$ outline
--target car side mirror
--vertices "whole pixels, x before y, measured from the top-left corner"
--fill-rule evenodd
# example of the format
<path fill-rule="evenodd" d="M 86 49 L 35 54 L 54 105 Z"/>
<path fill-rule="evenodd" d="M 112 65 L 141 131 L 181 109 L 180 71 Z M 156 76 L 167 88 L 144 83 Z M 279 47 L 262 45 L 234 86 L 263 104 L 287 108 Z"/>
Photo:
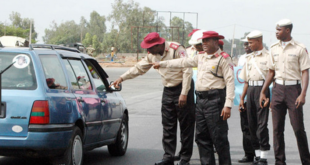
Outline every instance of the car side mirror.
<path fill-rule="evenodd" d="M 110 89 L 111 89 L 111 91 L 121 91 L 122 90 L 122 84 L 120 82 L 119 85 L 118 84 L 119 88 L 114 87 L 114 85 L 112 85 L 114 81 L 112 81 L 110 82 L 110 86 L 111 86 Z M 111 85 L 112 85 L 112 86 Z"/>

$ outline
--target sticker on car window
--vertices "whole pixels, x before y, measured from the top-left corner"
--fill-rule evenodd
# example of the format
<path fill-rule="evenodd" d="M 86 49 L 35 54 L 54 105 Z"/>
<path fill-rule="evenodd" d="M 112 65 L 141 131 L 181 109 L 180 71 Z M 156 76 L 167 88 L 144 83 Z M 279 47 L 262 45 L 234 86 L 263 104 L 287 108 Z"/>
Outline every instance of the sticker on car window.
<path fill-rule="evenodd" d="M 14 67 L 19 68 L 17 69 L 21 69 L 27 67 L 30 63 L 30 58 L 26 55 L 22 54 L 18 54 L 20 55 L 17 55 L 14 57 L 12 62 L 16 62 L 14 63 Z"/>

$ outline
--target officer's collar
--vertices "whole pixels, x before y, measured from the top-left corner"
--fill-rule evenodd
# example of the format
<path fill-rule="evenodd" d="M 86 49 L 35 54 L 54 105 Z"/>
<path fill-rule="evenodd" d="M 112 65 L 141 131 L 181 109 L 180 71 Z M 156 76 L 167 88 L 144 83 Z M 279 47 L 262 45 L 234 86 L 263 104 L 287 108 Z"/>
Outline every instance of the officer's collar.
<path fill-rule="evenodd" d="M 209 58 L 218 57 L 222 54 L 219 54 L 222 52 L 220 48 L 215 52 L 216 53 L 210 54 L 206 53 L 208 59 Z"/>
<path fill-rule="evenodd" d="M 295 41 L 292 37 L 290 41 L 284 42 L 280 40 L 279 43 L 280 46 L 286 46 L 290 44 L 295 45 Z M 286 43 L 285 44 L 285 45 L 282 44 Z"/>
<path fill-rule="evenodd" d="M 254 51 L 251 53 L 255 56 L 263 55 L 262 54 L 264 48 L 262 50 Z"/>

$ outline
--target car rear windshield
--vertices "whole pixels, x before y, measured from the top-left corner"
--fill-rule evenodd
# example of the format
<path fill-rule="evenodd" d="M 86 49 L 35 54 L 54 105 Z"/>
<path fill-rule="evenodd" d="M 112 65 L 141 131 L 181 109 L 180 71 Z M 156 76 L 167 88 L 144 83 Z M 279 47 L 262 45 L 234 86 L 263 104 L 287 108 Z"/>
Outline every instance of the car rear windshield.
<path fill-rule="evenodd" d="M 1 77 L 2 89 L 14 89 L 29 90 L 33 90 L 37 88 L 37 86 L 35 74 L 31 57 L 27 54 L 13 53 L 0 52 L 0 69 L 1 71 L 8 67 L 8 66 L 14 62 L 14 64 L 7 70 L 3 73 Z"/>

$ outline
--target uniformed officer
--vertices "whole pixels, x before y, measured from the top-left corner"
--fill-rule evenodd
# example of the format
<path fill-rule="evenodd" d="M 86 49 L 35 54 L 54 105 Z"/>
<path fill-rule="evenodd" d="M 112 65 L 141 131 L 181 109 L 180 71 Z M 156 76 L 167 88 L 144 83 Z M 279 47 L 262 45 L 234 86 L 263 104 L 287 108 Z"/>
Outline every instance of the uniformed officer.
<path fill-rule="evenodd" d="M 189 165 L 189 162 L 192 155 L 194 134 L 195 116 L 194 91 L 194 84 L 192 80 L 192 69 L 188 68 L 181 69 L 161 68 L 158 71 L 162 78 L 164 87 L 162 101 L 162 114 L 163 136 L 162 143 L 163 141 L 163 148 L 165 152 L 162 160 L 154 164 L 157 165 L 174 165 L 174 156 L 176 151 L 177 129 L 177 120 L 180 124 L 182 146 L 179 154 L 181 159 L 178 165 Z M 148 34 L 141 43 L 141 48 L 146 48 L 149 54 L 115 81 L 112 85 L 116 86 L 123 81 L 134 78 L 145 73 L 152 67 L 151 63 L 155 62 L 187 57 L 186 50 L 176 42 L 168 42 L 163 38 L 160 37 L 158 33 L 154 32 Z"/>
<path fill-rule="evenodd" d="M 238 65 L 236 66 L 244 66 L 244 65 L 246 61 L 247 56 L 249 56 L 249 54 L 253 52 L 250 48 L 248 44 L 248 42 L 247 38 L 242 39 L 241 40 L 243 43 L 243 47 L 245 51 L 245 54 L 241 55 L 240 56 L 238 61 Z"/>
<path fill-rule="evenodd" d="M 267 156 L 270 149 L 269 138 L 269 133 L 267 125 L 268 124 L 269 108 L 269 104 L 265 107 L 261 108 L 259 100 L 260 93 L 262 89 L 268 69 L 267 66 L 267 62 L 269 59 L 269 53 L 263 46 L 263 34 L 259 31 L 256 30 L 247 35 L 248 43 L 250 48 L 253 52 L 247 56 L 245 65 L 241 71 L 239 77 L 245 81 L 243 90 L 240 101 L 239 108 L 241 110 L 245 109 L 244 104 L 244 99 L 247 95 L 246 113 L 247 112 L 248 121 L 252 144 L 253 148 L 255 149 L 255 153 L 256 157 L 253 164 L 267 165 Z M 269 90 L 266 90 L 265 94 L 269 99 L 270 95 Z"/>
<path fill-rule="evenodd" d="M 197 51 L 194 45 L 196 44 L 192 45 L 194 44 L 189 44 L 192 46 L 187 47 L 186 50 L 187 53 L 190 58 L 194 53 L 195 55 Z M 191 41 L 193 37 L 192 38 L 193 34 L 197 31 L 200 31 L 200 29 L 193 29 L 192 32 L 191 31 L 188 35 L 188 37 L 192 37 L 191 38 L 189 42 Z"/>
<path fill-rule="evenodd" d="M 227 119 L 230 118 L 231 112 L 232 102 L 234 98 L 234 80 L 233 65 L 230 57 L 227 53 L 220 51 L 218 43 L 219 39 L 224 39 L 224 36 L 220 35 L 214 31 L 208 31 L 203 33 L 202 41 L 204 52 L 193 58 L 185 58 L 160 62 L 160 63 L 153 63 L 155 69 L 160 68 L 198 67 L 198 76 L 196 84 L 196 93 L 197 97 L 196 110 L 196 142 L 198 146 L 201 164 L 204 165 L 215 165 L 215 158 L 213 150 L 213 144 L 215 145 L 219 158 L 219 165 L 231 165 L 230 148 L 228 138 L 228 128 Z"/>
<path fill-rule="evenodd" d="M 253 160 L 255 156 L 255 151 L 251 143 L 251 135 L 250 133 L 248 120 L 246 108 L 246 103 L 244 100 L 244 109 L 239 109 L 240 114 L 240 118 L 241 130 L 243 134 L 242 143 L 243 141 L 243 149 L 245 153 L 244 157 L 243 157 L 237 161 L 240 163 L 253 162 Z M 246 37 L 240 41 L 244 42 L 243 43 L 243 45 L 245 52 L 245 54 L 244 54 L 239 57 L 238 64 L 237 66 L 241 66 L 243 67 L 246 61 L 246 57 L 249 56 L 252 51 L 249 46 L 247 38 Z"/>
<path fill-rule="evenodd" d="M 188 43 L 194 47 L 194 51 L 193 49 L 189 49 L 192 51 L 186 51 L 191 53 L 189 54 L 188 52 L 188 56 L 192 58 L 199 54 L 199 52 L 203 51 L 202 44 L 202 39 L 201 39 L 203 35 L 203 32 L 207 31 L 205 30 L 200 30 L 194 29 L 193 32 L 194 32 L 191 37 L 191 38 Z M 192 68 L 193 70 L 193 78 L 195 84 L 197 77 L 197 67 Z"/>
<path fill-rule="evenodd" d="M 275 77 L 275 82 L 272 93 L 273 93 L 271 103 L 273 127 L 275 165 L 286 165 L 284 134 L 285 119 L 288 108 L 289 115 L 291 124 L 295 133 L 301 161 L 303 165 L 310 165 L 310 157 L 307 137 L 304 126 L 303 117 L 303 106 L 305 102 L 309 78 L 309 73 L 310 63 L 308 54 L 305 46 L 301 43 L 294 40 L 291 35 L 293 25 L 291 21 L 287 19 L 283 19 L 278 22 L 276 26 L 276 36 L 279 41 L 271 46 L 270 57 L 268 64 L 269 69 L 266 80 L 260 95 L 260 102 L 264 101 L 269 102 L 266 98 L 266 90 Z"/>

